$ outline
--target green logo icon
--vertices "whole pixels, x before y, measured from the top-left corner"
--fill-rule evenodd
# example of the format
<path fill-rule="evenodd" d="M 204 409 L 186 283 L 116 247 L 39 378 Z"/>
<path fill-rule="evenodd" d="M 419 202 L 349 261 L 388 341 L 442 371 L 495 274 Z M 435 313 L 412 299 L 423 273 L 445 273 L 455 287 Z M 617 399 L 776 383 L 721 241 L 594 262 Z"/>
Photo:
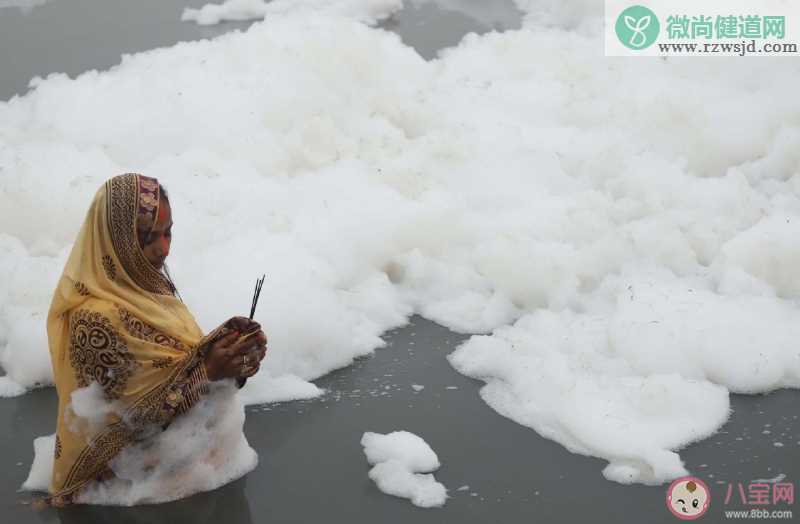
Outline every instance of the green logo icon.
<path fill-rule="evenodd" d="M 620 15 L 616 22 L 615 29 L 619 40 L 627 47 L 634 50 L 641 50 L 647 48 L 655 42 L 658 36 L 660 29 L 660 25 L 657 17 L 653 11 L 646 7 L 637 5 L 626 8 Z"/>

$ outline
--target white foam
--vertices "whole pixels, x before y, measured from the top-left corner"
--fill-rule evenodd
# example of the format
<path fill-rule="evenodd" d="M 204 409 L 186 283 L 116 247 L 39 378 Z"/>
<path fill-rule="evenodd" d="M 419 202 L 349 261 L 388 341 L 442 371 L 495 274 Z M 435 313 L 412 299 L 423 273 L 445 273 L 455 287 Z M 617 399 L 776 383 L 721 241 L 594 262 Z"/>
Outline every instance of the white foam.
<path fill-rule="evenodd" d="M 481 390 L 481 397 L 498 412 L 566 446 L 570 451 L 604 458 L 611 463 L 603 472 L 607 478 L 621 482 L 639 482 L 657 484 L 687 473 L 678 454 L 671 451 L 712 434 L 727 419 L 729 404 L 727 389 L 700 378 L 692 378 L 700 370 L 688 363 L 686 372 L 639 372 L 630 361 L 620 356 L 620 347 L 608 332 L 609 319 L 593 315 L 542 311 L 522 318 L 514 326 L 499 329 L 491 336 L 473 337 L 448 357 L 459 372 L 488 382 Z M 646 352 L 649 340 L 641 337 L 637 348 Z"/>
<path fill-rule="evenodd" d="M 162 502 L 178 499 L 200 491 L 209 491 L 242 476 L 256 467 L 258 459 L 242 432 L 245 416 L 243 407 L 239 402 L 232 386 L 227 384 L 219 386 L 186 414 L 178 418 L 164 431 L 140 443 L 126 447 L 110 464 L 115 476 L 112 480 L 92 484 L 80 494 L 79 501 L 83 503 L 114 505 L 131 505 Z"/>
<path fill-rule="evenodd" d="M 272 377 L 267 373 L 260 373 L 251 378 L 239 394 L 240 400 L 246 405 L 267 403 L 316 398 L 325 392 L 313 384 L 293 375 L 288 374 L 277 377 Z"/>
<path fill-rule="evenodd" d="M 35 438 L 33 442 L 34 452 L 34 458 L 28 476 L 20 488 L 27 491 L 47 491 L 49 486 L 53 470 L 54 461 L 55 439 L 55 434 Z"/>
<path fill-rule="evenodd" d="M 397 431 L 384 435 L 367 431 L 363 436 L 361 442 L 368 461 L 373 467 L 368 474 L 381 491 L 391 495 L 410 499 L 414 505 L 422 507 L 435 507 L 444 505 L 447 497 L 447 490 L 441 483 L 437 482 L 432 474 L 422 474 L 437 470 L 440 466 L 438 458 L 428 444 L 421 437 L 406 431 Z"/>
<path fill-rule="evenodd" d="M 80 493 L 78 501 L 83 503 L 127 506 L 139 504 L 164 502 L 184 497 L 196 492 L 212 490 L 245 474 L 256 467 L 258 460 L 256 453 L 249 445 L 242 431 L 245 417 L 243 405 L 238 400 L 235 387 L 228 381 L 213 384 L 211 392 L 187 413 L 177 418 L 163 431 L 152 427 L 147 439 L 124 448 L 110 464 L 115 477 L 101 483 L 92 483 Z M 74 428 L 89 427 L 93 432 L 106 415 L 116 409 L 114 405 L 105 402 L 97 395 L 93 385 L 72 394 L 71 413 Z M 34 439 L 35 456 L 27 479 L 21 488 L 30 491 L 47 491 L 53 470 L 55 434 Z"/>
<path fill-rule="evenodd" d="M 105 397 L 102 387 L 96 382 L 92 382 L 89 386 L 74 390 L 70 396 L 70 400 L 65 409 L 65 421 L 72 431 L 77 433 L 83 430 L 80 426 L 85 426 L 89 435 L 94 435 L 107 424 L 109 415 L 122 415 L 121 406 L 116 402 L 109 402 Z"/>
<path fill-rule="evenodd" d="M 782 60 L 640 60 L 603 58 L 595 2 L 517 2 L 529 11 L 524 30 L 468 36 L 427 63 L 395 35 L 324 11 L 286 9 L 243 32 L 128 56 L 113 70 L 33 80 L 30 94 L 0 104 L 0 356 L 9 392 L 52 382 L 43 321 L 60 270 L 94 191 L 111 175 L 133 170 L 156 176 L 170 188 L 175 222 L 171 267 L 182 295 L 206 331 L 247 308 L 254 277 L 267 273 L 257 316 L 271 340 L 263 371 L 271 377 L 293 376 L 307 383 L 385 345 L 379 336 L 417 312 L 459 332 L 488 335 L 471 339 L 450 359 L 461 372 L 488 381 L 482 397 L 498 411 L 575 451 L 608 459 L 607 477 L 623 481 L 658 482 L 686 473 L 677 450 L 716 431 L 728 416 L 728 392 L 757 393 L 800 386 L 800 363 L 793 341 L 798 339 L 798 253 L 794 242 L 800 217 L 799 132 L 787 124 L 800 118 L 800 99 L 794 96 L 800 65 Z M 255 380 L 244 395 L 268 400 L 268 381 Z M 549 369 L 538 386 L 530 377 Z"/>
<path fill-rule="evenodd" d="M 2 376 L 0 379 L 0 397 L 11 397 L 18 396 L 26 392 L 26 388 L 10 379 L 8 376 Z"/>
<path fill-rule="evenodd" d="M 213 25 L 226 21 L 241 21 L 259 19 L 272 15 L 277 15 L 304 10 L 335 15 L 340 15 L 359 20 L 366 23 L 373 24 L 388 17 L 403 7 L 403 0 L 273 0 L 269 1 L 261 0 L 227 0 L 221 4 L 207 4 L 198 9 L 192 8 L 184 9 L 181 19 L 185 21 L 193 21 L 200 25 Z"/>

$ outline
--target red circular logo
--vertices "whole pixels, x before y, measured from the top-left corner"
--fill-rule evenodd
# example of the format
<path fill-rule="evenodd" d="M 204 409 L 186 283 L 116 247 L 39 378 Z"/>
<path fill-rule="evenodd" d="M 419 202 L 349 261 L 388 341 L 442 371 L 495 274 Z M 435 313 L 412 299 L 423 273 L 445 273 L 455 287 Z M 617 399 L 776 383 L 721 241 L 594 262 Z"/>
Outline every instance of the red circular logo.
<path fill-rule="evenodd" d="M 702 516 L 707 510 L 710 504 L 710 491 L 707 485 L 701 480 L 695 477 L 690 476 L 686 476 L 674 480 L 670 485 L 667 491 L 666 504 L 671 513 L 678 518 L 682 520 L 694 520 Z"/>

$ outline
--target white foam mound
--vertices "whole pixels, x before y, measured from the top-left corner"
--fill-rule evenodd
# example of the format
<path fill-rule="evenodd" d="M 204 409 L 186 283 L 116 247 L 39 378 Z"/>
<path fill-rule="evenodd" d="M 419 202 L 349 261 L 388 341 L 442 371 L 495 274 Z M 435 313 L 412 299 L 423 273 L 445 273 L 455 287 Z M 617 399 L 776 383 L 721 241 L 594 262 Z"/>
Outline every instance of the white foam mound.
<path fill-rule="evenodd" d="M 232 384 L 218 383 L 212 387 L 212 391 L 186 414 L 177 418 L 165 431 L 156 433 L 138 443 L 128 445 L 110 464 L 116 478 L 99 483 L 92 483 L 79 494 L 78 503 L 126 506 L 171 501 L 198 492 L 212 490 L 240 477 L 255 468 L 259 459 L 242 433 L 245 416 Z M 47 491 L 52 473 L 53 463 L 54 435 L 34 439 L 35 456 L 29 475 L 22 488 L 33 491 Z M 98 402 L 90 388 L 83 388 L 83 394 L 72 396 L 72 411 L 78 418 L 86 420 L 85 411 L 98 406 Z"/>
<path fill-rule="evenodd" d="M 116 478 L 105 482 L 93 484 L 80 494 L 79 501 L 85 503 L 129 506 L 139 504 L 163 502 L 185 497 L 193 493 L 212 490 L 240 477 L 255 468 L 258 461 L 257 454 L 249 445 L 242 431 L 245 414 L 232 386 L 227 385 L 216 388 L 185 415 L 177 419 L 163 432 L 139 444 L 126 447 L 110 464 Z"/>
<path fill-rule="evenodd" d="M 471 340 L 451 360 L 461 372 L 488 380 L 483 397 L 498 410 L 572 449 L 609 460 L 608 476 L 617 480 L 656 482 L 684 473 L 678 449 L 717 430 L 727 417 L 729 391 L 753 393 L 800 386 L 796 346 L 800 269 L 796 238 L 800 221 L 800 131 L 790 123 L 800 121 L 799 62 L 776 59 L 724 59 L 638 60 L 602 57 L 603 43 L 596 20 L 600 2 L 518 1 L 528 12 L 524 30 L 468 36 L 427 63 L 395 35 L 326 11 L 289 7 L 242 32 L 128 56 L 111 71 L 33 80 L 31 93 L 0 104 L 0 356 L 8 393 L 53 381 L 43 324 L 53 289 L 92 195 L 108 176 L 133 170 L 157 177 L 170 189 L 175 223 L 170 265 L 182 296 L 207 331 L 234 314 L 246 313 L 255 276 L 267 274 L 257 314 L 271 340 L 264 371 L 271 377 L 291 377 L 293 394 L 316 393 L 308 382 L 384 345 L 379 335 L 418 312 L 459 332 L 489 336 Z M 247 398 L 270 399 L 270 379 L 248 384 Z"/>
<path fill-rule="evenodd" d="M 323 12 L 327 14 L 340 15 L 359 20 L 365 23 L 373 24 L 388 17 L 403 7 L 403 0 L 273 0 L 269 1 L 261 0 L 227 0 L 221 4 L 207 4 L 198 9 L 192 8 L 184 9 L 181 19 L 185 21 L 193 21 L 200 25 L 213 25 L 226 21 L 241 21 L 259 19 L 272 15 L 279 15 L 290 11 L 294 13 L 304 10 L 311 10 L 317 13 Z"/>
<path fill-rule="evenodd" d="M 513 327 L 499 329 L 492 337 L 475 337 L 451 355 L 450 360 L 459 372 L 488 381 L 480 393 L 483 399 L 498 412 L 566 446 L 570 451 L 605 458 L 612 464 L 604 473 L 615 481 L 659 483 L 686 473 L 679 456 L 671 450 L 713 433 L 727 418 L 728 398 L 726 389 L 707 382 L 688 379 L 676 373 L 640 375 L 606 345 L 602 319 L 571 314 L 556 315 L 543 312 L 520 319 Z M 624 477 L 618 474 L 622 465 L 626 466 Z"/>
<path fill-rule="evenodd" d="M 53 470 L 55 445 L 55 434 L 35 438 L 33 442 L 34 450 L 34 456 L 29 474 L 20 489 L 27 491 L 48 491 L 49 486 Z"/>
<path fill-rule="evenodd" d="M 368 461 L 373 467 L 368 474 L 381 491 L 391 495 L 409 499 L 414 505 L 427 508 L 432 507 L 443 506 L 447 497 L 447 490 L 441 483 L 437 482 L 432 474 L 423 474 L 437 470 L 440 466 L 438 458 L 432 449 L 421 437 L 406 431 L 396 431 L 385 435 L 371 432 L 364 433 L 361 442 Z"/>
<path fill-rule="evenodd" d="M 13 397 L 18 396 L 26 392 L 27 390 L 25 387 L 17 383 L 12 380 L 7 376 L 2 376 L 0 379 L 0 397 Z"/>
<path fill-rule="evenodd" d="M 240 392 L 239 397 L 243 404 L 248 405 L 316 398 L 325 392 L 313 384 L 293 375 L 288 374 L 277 377 L 271 377 L 267 371 L 251 377 Z"/>
<path fill-rule="evenodd" d="M 106 401 L 102 387 L 96 382 L 92 382 L 89 386 L 74 390 L 71 395 L 65 411 L 65 420 L 70 420 L 69 429 L 76 432 L 81 432 L 81 427 L 85 426 L 90 434 L 94 434 L 101 430 L 110 415 L 122 416 L 123 412 L 118 403 Z"/>

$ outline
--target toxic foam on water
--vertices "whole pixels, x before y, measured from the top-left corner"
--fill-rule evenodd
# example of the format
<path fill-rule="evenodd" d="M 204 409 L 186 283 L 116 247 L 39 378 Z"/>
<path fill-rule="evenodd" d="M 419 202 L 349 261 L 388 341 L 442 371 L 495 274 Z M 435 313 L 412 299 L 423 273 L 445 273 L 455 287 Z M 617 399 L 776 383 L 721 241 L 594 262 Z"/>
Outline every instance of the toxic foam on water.
<path fill-rule="evenodd" d="M 421 437 L 406 431 L 396 431 L 385 435 L 371 432 L 364 433 L 361 442 L 368 461 L 373 467 L 368 474 L 380 490 L 388 494 L 409 499 L 414 505 L 422 507 L 435 507 L 444 505 L 447 498 L 447 490 L 441 483 L 437 482 L 431 472 L 441 467 L 437 455 Z"/>
<path fill-rule="evenodd" d="M 527 13 L 523 30 L 468 36 L 428 63 L 393 34 L 327 12 L 277 13 L 243 32 L 128 56 L 113 70 L 33 80 L 31 93 L 0 105 L 0 364 L 6 372 L 0 392 L 10 394 L 53 382 L 43 323 L 51 295 L 92 195 L 108 176 L 132 170 L 158 177 L 170 190 L 176 224 L 170 262 L 181 294 L 206 331 L 246 309 L 254 277 L 267 273 L 257 316 L 271 339 L 265 370 L 274 379 L 287 375 L 286 392 L 308 397 L 316 391 L 299 386 L 384 345 L 380 335 L 417 313 L 473 337 L 450 358 L 457 370 L 487 382 L 481 396 L 499 412 L 576 452 L 607 459 L 606 477 L 625 482 L 661 482 L 685 473 L 679 449 L 716 431 L 729 415 L 728 392 L 756 393 L 800 385 L 800 363 L 796 349 L 800 288 L 800 155 L 800 100 L 795 94 L 800 65 L 792 60 L 643 60 L 604 58 L 596 2 L 517 2 Z M 271 399 L 264 379 L 247 385 L 250 399 Z"/>
<path fill-rule="evenodd" d="M 249 445 L 242 431 L 245 417 L 243 407 L 237 397 L 235 388 L 229 383 L 218 383 L 212 388 L 212 392 L 185 414 L 179 417 L 165 430 L 127 447 L 109 464 L 115 476 L 111 480 L 93 483 L 80 492 L 77 502 L 90 504 L 129 505 L 163 502 L 185 497 L 193 493 L 212 490 L 242 476 L 256 467 L 258 460 L 256 453 Z M 34 491 L 46 491 L 52 474 L 54 436 L 39 437 L 34 441 L 35 455 L 34 462 L 23 489 Z M 85 411 L 99 403 L 88 387 L 83 395 L 73 395 L 72 410 L 76 417 L 85 420 Z"/>

